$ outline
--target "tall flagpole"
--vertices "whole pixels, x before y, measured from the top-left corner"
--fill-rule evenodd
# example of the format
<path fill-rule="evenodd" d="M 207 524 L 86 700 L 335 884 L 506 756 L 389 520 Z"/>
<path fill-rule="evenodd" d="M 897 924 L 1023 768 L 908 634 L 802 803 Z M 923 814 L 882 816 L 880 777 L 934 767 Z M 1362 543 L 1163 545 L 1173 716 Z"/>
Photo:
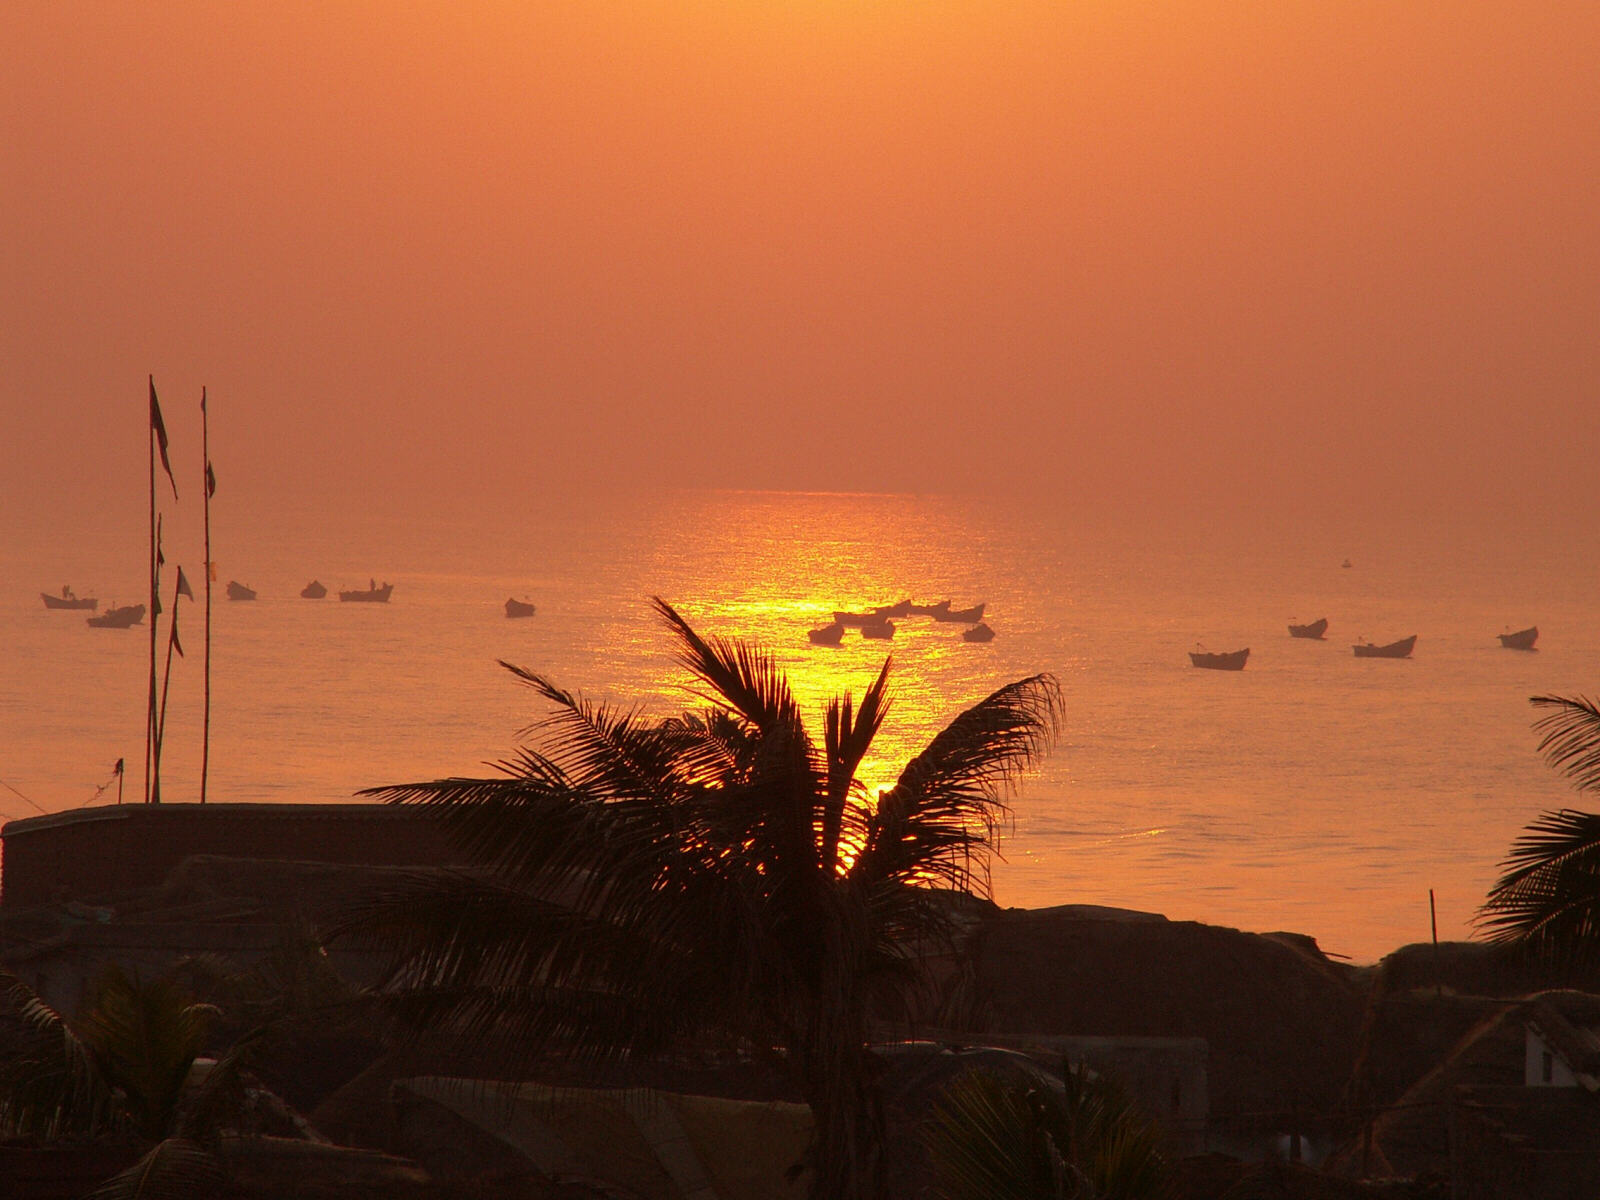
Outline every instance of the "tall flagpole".
<path fill-rule="evenodd" d="M 212 570 L 209 512 L 209 503 L 214 487 L 214 478 L 209 457 L 206 390 L 203 386 L 201 403 L 204 470 L 204 549 L 205 603 L 203 736 L 199 802 L 203 805 L 206 801 L 209 751 L 209 731 L 211 700 L 211 652 Z"/>
<path fill-rule="evenodd" d="M 152 373 L 149 378 L 150 415 L 148 419 L 149 496 L 150 646 L 147 712 L 145 781 L 145 800 L 146 804 L 158 802 L 158 797 L 153 794 L 153 759 L 156 713 L 156 667 L 158 614 L 157 579 L 157 553 L 155 474 L 156 436 L 154 418 L 157 402 Z"/>

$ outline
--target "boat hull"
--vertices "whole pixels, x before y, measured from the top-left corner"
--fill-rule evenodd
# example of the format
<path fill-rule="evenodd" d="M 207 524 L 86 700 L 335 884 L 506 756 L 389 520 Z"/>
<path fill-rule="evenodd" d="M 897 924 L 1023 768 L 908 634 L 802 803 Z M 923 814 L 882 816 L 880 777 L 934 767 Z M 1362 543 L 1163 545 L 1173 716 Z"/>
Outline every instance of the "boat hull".
<path fill-rule="evenodd" d="M 861 625 L 862 636 L 869 639 L 884 640 L 893 638 L 897 627 L 887 619 L 881 622 Z"/>
<path fill-rule="evenodd" d="M 87 625 L 99 628 L 129 628 L 143 621 L 146 611 L 143 604 L 110 609 L 102 615 L 87 618 Z"/>
<path fill-rule="evenodd" d="M 1538 636 L 1538 630 L 1536 626 L 1518 632 L 1497 635 L 1503 648 L 1521 650 L 1533 650 Z"/>
<path fill-rule="evenodd" d="M 525 618 L 534 616 L 537 608 L 531 603 L 518 601 L 509 597 L 505 604 L 505 614 L 508 619 Z"/>
<path fill-rule="evenodd" d="M 230 581 L 226 588 L 226 596 L 231 601 L 254 601 L 257 597 L 256 591 L 236 581 Z"/>
<path fill-rule="evenodd" d="M 1249 647 L 1234 652 L 1214 653 L 1201 651 L 1189 653 L 1193 666 L 1202 669 L 1234 671 L 1242 671 L 1250 653 Z"/>
<path fill-rule="evenodd" d="M 964 641 L 974 643 L 986 643 L 992 641 L 995 636 L 995 631 L 986 624 L 980 624 L 963 632 L 962 637 Z"/>
<path fill-rule="evenodd" d="M 339 592 L 339 599 L 343 602 L 357 602 L 388 603 L 392 592 L 393 584 L 386 584 L 380 588 L 346 591 Z"/>
<path fill-rule="evenodd" d="M 807 636 L 811 644 L 818 645 L 837 646 L 841 644 L 845 629 L 843 625 L 838 623 L 834 623 L 829 625 L 815 629 L 809 630 Z"/>
<path fill-rule="evenodd" d="M 1356 657 L 1371 658 L 1386 658 L 1401 659 L 1410 657 L 1418 636 L 1413 635 L 1409 637 L 1386 645 L 1380 646 L 1370 643 L 1354 645 L 1352 649 Z"/>
<path fill-rule="evenodd" d="M 308 599 L 321 599 L 327 596 L 327 588 L 318 581 L 314 580 L 301 590 L 300 597 Z"/>
<path fill-rule="evenodd" d="M 1328 625 L 1328 621 L 1325 617 L 1315 622 L 1303 625 L 1289 624 L 1288 629 L 1290 637 L 1305 639 L 1324 640 Z"/>
<path fill-rule="evenodd" d="M 933 614 L 933 620 L 944 623 L 959 623 L 972 625 L 982 622 L 987 603 L 981 603 L 970 608 L 962 610 L 946 610 L 942 612 Z"/>
<path fill-rule="evenodd" d="M 98 598 L 66 598 L 40 592 L 41 597 L 47 609 L 94 611 L 98 608 Z"/>

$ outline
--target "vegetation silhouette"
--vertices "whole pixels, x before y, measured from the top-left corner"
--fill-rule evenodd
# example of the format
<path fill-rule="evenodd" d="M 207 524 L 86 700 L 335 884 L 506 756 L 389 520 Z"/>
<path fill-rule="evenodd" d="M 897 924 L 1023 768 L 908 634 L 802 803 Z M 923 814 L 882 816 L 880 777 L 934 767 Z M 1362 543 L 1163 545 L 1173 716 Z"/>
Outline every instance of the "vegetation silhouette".
<path fill-rule="evenodd" d="M 1059 1082 L 1041 1072 L 1031 1076 L 978 1069 L 958 1078 L 946 1089 L 932 1111 L 924 1135 L 936 1171 L 938 1195 L 947 1200 L 1167 1200 L 1175 1194 L 1172 1170 L 1162 1149 L 1160 1135 L 1118 1086 L 1083 1066 L 1068 1063 Z"/>
<path fill-rule="evenodd" d="M 361 904 L 345 927 L 383 945 L 395 956 L 388 989 L 397 1008 L 423 1028 L 515 1048 L 503 1065 L 509 1078 L 546 1053 L 598 1063 L 664 1050 L 717 1034 L 781 1064 L 813 1111 L 810 1193 L 838 1200 L 884 1196 L 884 1111 L 868 1032 L 875 1013 L 905 1015 L 923 978 L 923 957 L 952 941 L 958 919 L 950 893 L 987 895 L 991 854 L 1010 790 L 1055 738 L 1060 712 L 1059 686 L 1045 674 L 1010 682 L 952 720 L 874 801 L 856 775 L 889 709 L 888 661 L 857 702 L 849 693 L 827 704 L 821 745 L 812 738 L 785 676 L 769 653 L 744 642 L 701 635 L 659 597 L 654 602 L 704 707 L 664 722 L 582 699 L 537 674 L 502 663 L 552 707 L 523 734 L 538 742 L 501 763 L 498 779 L 455 778 L 370 789 L 366 794 L 435 809 L 481 869 L 420 873 Z"/>
<path fill-rule="evenodd" d="M 1589 967 L 1600 963 L 1600 814 L 1572 809 L 1542 812 L 1516 841 L 1503 865 L 1504 872 L 1489 892 L 1477 920 L 1492 942 L 1520 945 L 1546 959 L 1568 967 Z M 1600 795 L 1600 706 L 1584 697 L 1535 696 L 1530 703 L 1547 712 L 1533 726 L 1542 734 L 1538 748 L 1550 765 L 1568 776 L 1581 794 Z"/>

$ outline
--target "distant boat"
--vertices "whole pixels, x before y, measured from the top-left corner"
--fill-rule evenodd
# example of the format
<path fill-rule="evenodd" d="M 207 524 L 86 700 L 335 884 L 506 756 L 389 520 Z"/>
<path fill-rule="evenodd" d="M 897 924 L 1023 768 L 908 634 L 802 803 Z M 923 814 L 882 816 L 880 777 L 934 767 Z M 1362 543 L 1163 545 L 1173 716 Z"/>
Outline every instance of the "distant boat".
<path fill-rule="evenodd" d="M 87 618 L 87 623 L 91 626 L 103 628 L 128 628 L 143 621 L 147 609 L 141 604 L 112 608 L 100 615 Z"/>
<path fill-rule="evenodd" d="M 905 615 L 913 615 L 931 617 L 939 619 L 949 612 L 951 601 L 947 599 L 928 605 L 910 604 Z"/>
<path fill-rule="evenodd" d="M 886 619 L 880 622 L 863 624 L 860 628 L 864 638 L 881 640 L 893 638 L 897 627 L 890 621 Z"/>
<path fill-rule="evenodd" d="M 891 605 L 877 606 L 871 610 L 872 613 L 886 619 L 891 618 L 903 618 L 911 614 L 914 607 L 909 598 Z"/>
<path fill-rule="evenodd" d="M 1380 647 L 1370 642 L 1352 646 L 1355 657 L 1382 658 L 1409 658 L 1417 640 L 1417 634 Z"/>
<path fill-rule="evenodd" d="M 1329 621 L 1325 617 L 1312 623 L 1302 625 L 1290 624 L 1288 629 L 1290 637 L 1306 639 L 1324 640 Z"/>
<path fill-rule="evenodd" d="M 1203 648 L 1195 652 L 1190 652 L 1189 656 L 1195 667 L 1216 670 L 1239 671 L 1244 668 L 1250 652 L 1249 648 L 1231 652 L 1219 653 L 1206 652 Z"/>
<path fill-rule="evenodd" d="M 51 609 L 85 610 L 92 611 L 96 610 L 98 605 L 98 598 L 79 598 L 74 595 L 70 587 L 64 586 L 60 596 L 53 595 L 41 592 L 40 594 L 46 608 Z"/>
<path fill-rule="evenodd" d="M 976 643 L 986 643 L 992 641 L 995 636 L 995 631 L 985 623 L 981 623 L 963 632 L 962 637 L 964 641 Z"/>
<path fill-rule="evenodd" d="M 509 598 L 505 603 L 505 614 L 507 618 L 521 618 L 532 617 L 536 611 L 536 606 L 529 602 L 519 601 L 513 598 Z"/>
<path fill-rule="evenodd" d="M 388 603 L 392 592 L 393 584 L 386 582 L 380 588 L 374 584 L 365 590 L 340 590 L 339 595 L 340 601 L 349 602 L 365 602 Z"/>
<path fill-rule="evenodd" d="M 1533 650 L 1538 636 L 1538 627 L 1531 627 L 1514 633 L 1503 633 L 1498 636 L 1503 648 L 1522 650 Z"/>
<path fill-rule="evenodd" d="M 1348 569 L 1352 567 L 1353 565 L 1350 559 L 1346 558 L 1341 564 L 1342 568 Z"/>
<path fill-rule="evenodd" d="M 890 618 L 880 610 L 874 609 L 864 613 L 851 612 L 842 610 L 835 610 L 832 614 L 834 623 L 851 627 L 863 627 L 869 625 L 879 625 L 884 623 Z"/>
<path fill-rule="evenodd" d="M 945 608 L 943 612 L 939 612 L 932 614 L 936 621 L 949 623 L 976 624 L 982 621 L 987 603 L 981 603 L 970 608 L 961 610 L 952 610 Z"/>
<path fill-rule="evenodd" d="M 236 581 L 231 581 L 227 584 L 226 591 L 227 598 L 232 601 L 254 601 L 257 597 L 256 591 Z"/>
<path fill-rule="evenodd" d="M 313 580 L 300 591 L 300 597 L 308 599 L 323 599 L 327 594 L 328 589 L 317 580 Z"/>
<path fill-rule="evenodd" d="M 846 627 L 836 621 L 828 625 L 808 631 L 808 639 L 812 644 L 821 645 L 837 646 L 841 644 Z"/>

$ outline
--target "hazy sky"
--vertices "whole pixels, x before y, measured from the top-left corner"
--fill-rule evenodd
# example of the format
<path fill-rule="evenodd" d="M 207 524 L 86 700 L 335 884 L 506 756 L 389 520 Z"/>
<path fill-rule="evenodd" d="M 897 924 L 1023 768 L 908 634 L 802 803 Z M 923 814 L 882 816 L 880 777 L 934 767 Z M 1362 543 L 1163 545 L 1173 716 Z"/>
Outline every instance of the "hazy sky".
<path fill-rule="evenodd" d="M 1589 507 L 1600 427 L 1600 4 L 1519 0 L 1163 0 L 942 3 L 935 0 L 592 0 L 136 3 L 8 0 L 0 10 L 0 500 L 15 513 L 61 502 L 143 504 L 144 376 L 155 373 L 182 471 L 198 473 L 198 390 L 210 386 L 218 472 L 256 502 L 393 483 L 398 497 L 658 483 L 823 489 L 1027 491 L 1184 508 L 1203 501 L 1297 510 L 1403 511 L 1423 497 L 1470 514 Z"/>

